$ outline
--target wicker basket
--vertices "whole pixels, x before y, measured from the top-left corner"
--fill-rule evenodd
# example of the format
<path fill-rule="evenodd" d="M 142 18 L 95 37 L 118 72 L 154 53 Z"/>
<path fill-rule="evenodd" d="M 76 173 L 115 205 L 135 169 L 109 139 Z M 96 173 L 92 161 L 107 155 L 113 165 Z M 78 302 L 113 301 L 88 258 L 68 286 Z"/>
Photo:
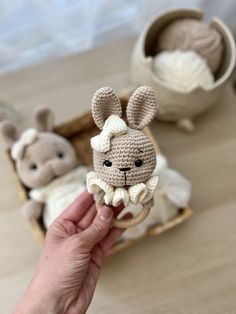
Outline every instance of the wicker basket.
<path fill-rule="evenodd" d="M 68 122 L 62 124 L 54 128 L 55 133 L 57 133 L 66 138 L 72 143 L 77 153 L 79 164 L 87 166 L 91 166 L 92 162 L 92 151 L 90 145 L 90 138 L 96 134 L 98 130 L 93 120 L 90 112 L 83 115 Z M 192 210 L 189 208 L 184 208 L 179 211 L 178 216 L 164 225 L 157 225 L 148 229 L 145 235 L 133 240 L 125 240 L 117 243 L 110 249 L 109 254 L 112 254 L 128 247 L 146 236 L 155 236 L 181 223 L 187 219 L 192 215 Z M 44 240 L 46 231 L 41 218 L 37 220 L 30 220 L 33 235 L 40 244 L 42 244 Z M 9 152 L 7 152 L 7 157 L 16 176 L 16 180 L 21 201 L 24 202 L 28 199 L 28 189 L 20 182 L 15 170 L 15 166 L 14 162 L 11 158 Z M 158 145 L 149 128 L 146 128 L 145 131 L 154 143 L 156 151 L 160 151 Z M 125 96 L 121 98 L 122 105 L 125 106 L 127 102 L 127 97 Z"/>

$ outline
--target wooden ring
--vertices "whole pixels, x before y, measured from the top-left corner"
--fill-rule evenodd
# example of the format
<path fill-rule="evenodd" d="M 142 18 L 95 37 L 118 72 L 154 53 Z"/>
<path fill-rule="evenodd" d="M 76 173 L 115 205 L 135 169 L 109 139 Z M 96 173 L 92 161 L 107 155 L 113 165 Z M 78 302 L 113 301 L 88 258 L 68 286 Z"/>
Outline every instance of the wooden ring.
<path fill-rule="evenodd" d="M 126 229 L 134 226 L 138 224 L 144 220 L 147 216 L 149 213 L 151 208 L 143 207 L 139 214 L 137 216 L 127 219 L 120 219 L 114 218 L 113 221 L 113 226 L 122 229 Z M 97 204 L 96 207 L 97 211 L 99 211 L 103 205 L 104 204 Z"/>

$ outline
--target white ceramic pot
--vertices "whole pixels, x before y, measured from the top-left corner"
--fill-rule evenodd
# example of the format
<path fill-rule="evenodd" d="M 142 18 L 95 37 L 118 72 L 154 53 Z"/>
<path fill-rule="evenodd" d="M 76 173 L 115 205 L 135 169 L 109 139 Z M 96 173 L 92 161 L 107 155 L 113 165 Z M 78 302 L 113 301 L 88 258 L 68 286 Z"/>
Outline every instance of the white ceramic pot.
<path fill-rule="evenodd" d="M 217 18 L 213 19 L 210 24 L 213 27 L 221 34 L 224 48 L 223 58 L 219 69 L 216 74 L 216 79 L 213 85 L 208 89 L 199 88 L 187 93 L 178 92 L 166 87 L 163 83 L 155 74 L 152 68 L 152 64 L 154 53 L 154 46 L 157 40 L 158 35 L 167 24 L 177 19 L 186 18 L 193 18 L 201 20 L 204 14 L 201 11 L 189 9 L 181 9 L 177 10 L 173 10 L 159 16 L 147 26 L 141 34 L 135 46 L 132 57 L 131 64 L 131 71 L 132 81 L 134 85 L 146 85 L 150 86 L 154 89 L 157 99 L 158 104 L 157 113 L 157 118 L 166 121 L 175 121 L 181 127 L 191 132 L 194 128 L 192 121 L 194 117 L 203 112 L 216 102 L 231 75 L 235 65 L 236 56 L 234 39 L 232 34 L 228 28 L 222 21 Z"/>

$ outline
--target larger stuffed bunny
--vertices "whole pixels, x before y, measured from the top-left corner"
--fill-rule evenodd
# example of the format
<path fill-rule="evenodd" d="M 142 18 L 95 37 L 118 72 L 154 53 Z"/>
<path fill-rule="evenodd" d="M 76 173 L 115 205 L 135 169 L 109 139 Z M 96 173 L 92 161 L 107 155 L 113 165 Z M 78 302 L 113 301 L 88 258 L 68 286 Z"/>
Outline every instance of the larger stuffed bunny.
<path fill-rule="evenodd" d="M 35 124 L 35 128 L 28 129 L 20 135 L 16 126 L 7 120 L 1 124 L 1 132 L 10 150 L 11 157 L 15 162 L 16 170 L 19 177 L 22 182 L 29 190 L 29 199 L 22 208 L 24 216 L 30 219 L 35 218 L 39 218 L 42 214 L 45 227 L 48 228 L 53 221 L 65 208 L 70 203 L 80 194 L 85 187 L 87 169 L 84 167 L 78 167 L 76 154 L 72 145 L 64 138 L 52 132 L 53 126 L 53 115 L 51 111 L 45 108 L 41 108 L 36 111 L 34 116 Z"/>

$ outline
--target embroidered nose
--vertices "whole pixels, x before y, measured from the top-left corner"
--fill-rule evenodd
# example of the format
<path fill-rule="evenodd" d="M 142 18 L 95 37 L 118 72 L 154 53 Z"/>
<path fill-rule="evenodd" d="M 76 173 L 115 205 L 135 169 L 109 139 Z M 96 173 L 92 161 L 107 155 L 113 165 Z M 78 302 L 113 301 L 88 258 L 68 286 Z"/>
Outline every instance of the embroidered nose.
<path fill-rule="evenodd" d="M 126 167 L 124 168 L 119 168 L 120 171 L 128 171 L 132 169 L 130 167 Z"/>

